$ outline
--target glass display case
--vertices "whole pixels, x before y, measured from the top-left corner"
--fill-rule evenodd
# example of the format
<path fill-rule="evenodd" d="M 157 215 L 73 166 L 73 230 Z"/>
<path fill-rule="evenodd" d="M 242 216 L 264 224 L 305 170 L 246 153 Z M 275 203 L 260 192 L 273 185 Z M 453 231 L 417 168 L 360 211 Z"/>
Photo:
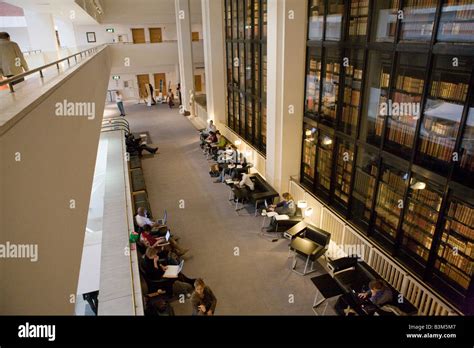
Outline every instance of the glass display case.
<path fill-rule="evenodd" d="M 378 146 L 381 144 L 382 135 L 386 116 L 383 115 L 383 106 L 388 104 L 389 94 L 389 89 L 391 82 L 391 71 L 393 56 L 391 53 L 376 51 L 370 51 L 368 62 L 368 72 L 366 76 L 366 87 L 361 122 L 361 127 L 359 139 L 363 140 L 370 144 Z"/>
<path fill-rule="evenodd" d="M 324 15 L 325 8 L 324 7 L 324 0 L 310 0 L 309 3 L 310 4 L 309 11 L 308 37 L 309 40 L 321 40 L 323 37 Z"/>
<path fill-rule="evenodd" d="M 424 109 L 422 123 L 419 138 L 418 151 L 415 162 L 438 173 L 447 174 L 449 168 L 448 164 L 453 160 L 453 152 L 459 130 L 460 123 L 464 107 L 467 97 L 471 69 L 474 60 L 460 57 L 444 56 L 436 56 L 430 84 L 428 98 Z M 457 58 L 458 66 L 453 67 L 453 58 Z"/>
<path fill-rule="evenodd" d="M 320 95 L 321 73 L 322 62 L 321 55 L 321 49 L 312 47 L 308 49 L 307 67 L 306 80 L 306 89 L 305 108 L 305 112 L 308 113 L 316 114 L 319 112 L 320 102 Z"/>
<path fill-rule="evenodd" d="M 459 154 L 459 160 L 457 161 L 454 173 L 454 179 L 464 185 L 474 189 L 474 101 L 473 99 L 469 108 L 468 115 L 461 143 Z"/>
<path fill-rule="evenodd" d="M 318 138 L 317 128 L 317 124 L 311 122 L 307 120 L 304 124 L 304 130 L 303 128 L 304 136 L 303 144 L 302 163 L 302 181 L 305 186 L 312 188 L 314 184 L 315 174 L 315 169 L 316 153 Z"/>
<path fill-rule="evenodd" d="M 349 26 L 349 32 L 348 32 L 350 40 L 355 40 L 359 41 L 366 40 L 368 29 L 369 2 L 370 0 L 350 0 Z"/>
<path fill-rule="evenodd" d="M 345 208 L 348 206 L 352 179 L 352 175 L 354 168 L 354 143 L 341 139 L 337 139 L 336 164 L 335 175 L 333 179 L 334 183 L 334 198 Z"/>
<path fill-rule="evenodd" d="M 354 183 L 354 187 L 352 193 L 352 206 L 351 217 L 355 223 L 365 231 L 368 229 L 372 211 L 372 207 L 378 174 L 378 156 L 375 154 L 359 146 L 358 155 L 356 159 L 356 169 Z"/>
<path fill-rule="evenodd" d="M 402 246 L 401 250 L 406 253 L 417 262 L 423 266 L 426 266 L 432 245 L 441 206 L 443 193 L 443 186 L 435 183 L 421 176 L 415 174 L 411 176 L 405 212 L 402 225 Z"/>
<path fill-rule="evenodd" d="M 334 136 L 327 130 L 323 130 L 320 128 L 318 132 L 317 159 L 316 171 L 317 175 L 317 188 L 326 194 L 329 194 L 331 187 L 332 162 L 333 160 Z"/>
<path fill-rule="evenodd" d="M 340 41 L 342 36 L 342 28 L 344 12 L 344 0 L 328 0 L 328 6 L 326 20 L 326 31 L 325 40 Z"/>
<path fill-rule="evenodd" d="M 403 18 L 401 21 L 401 40 L 410 41 L 430 41 L 433 33 L 434 23 L 438 0 L 407 0 L 404 2 L 403 13 Z"/>
<path fill-rule="evenodd" d="M 379 182 L 374 215 L 375 215 L 374 224 L 374 232 L 384 237 L 389 241 L 394 242 L 396 237 L 399 222 L 404 203 L 403 199 L 408 180 L 408 175 L 407 168 L 394 164 L 387 160 L 383 160 L 381 170 L 381 177 Z"/>
<path fill-rule="evenodd" d="M 391 97 L 385 107 L 381 109 L 382 113 L 387 118 L 387 127 L 384 148 L 389 151 L 397 155 L 406 159 L 411 158 L 417 122 L 420 117 L 421 104 L 427 65 L 428 62 L 427 55 L 410 53 L 402 53 L 399 56 L 396 66 L 395 81 L 395 85 L 391 92 Z"/>
<path fill-rule="evenodd" d="M 325 66 L 323 78 L 321 116 L 331 124 L 335 124 L 339 97 L 340 80 L 341 70 L 341 54 L 339 49 L 326 49 L 324 62 Z"/>
<path fill-rule="evenodd" d="M 356 135 L 357 128 L 358 124 L 359 112 L 361 105 L 361 99 L 364 64 L 364 50 L 347 50 L 345 56 L 348 60 L 348 64 L 344 68 L 344 81 L 343 104 L 342 112 L 338 124 L 338 129 L 349 135 Z"/>
<path fill-rule="evenodd" d="M 474 42 L 474 5 L 472 0 L 446 0 L 443 4 L 437 38 L 439 41 L 454 42 Z"/>
<path fill-rule="evenodd" d="M 378 42 L 394 42 L 395 38 L 397 25 L 399 4 L 400 0 L 378 0 L 374 2 L 374 15 L 373 19 L 374 23 L 372 31 L 372 37 Z"/>

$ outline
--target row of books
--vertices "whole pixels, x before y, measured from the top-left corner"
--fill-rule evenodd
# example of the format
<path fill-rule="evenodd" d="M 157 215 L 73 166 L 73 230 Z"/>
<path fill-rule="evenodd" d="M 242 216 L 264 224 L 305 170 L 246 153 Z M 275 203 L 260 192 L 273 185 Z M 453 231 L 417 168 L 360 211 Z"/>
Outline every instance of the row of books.
<path fill-rule="evenodd" d="M 353 16 L 367 16 L 369 11 L 369 0 L 352 0 L 351 3 L 351 10 L 350 15 Z"/>
<path fill-rule="evenodd" d="M 430 117 L 426 117 L 423 124 L 426 131 L 434 133 L 441 136 L 456 138 L 458 132 L 459 124 L 453 122 L 447 123 L 442 121 L 438 121 L 437 118 Z"/>
<path fill-rule="evenodd" d="M 438 251 L 438 255 L 444 259 L 450 264 L 455 266 L 469 276 L 472 271 L 471 261 L 467 258 L 459 254 L 454 252 L 451 247 L 440 247 Z"/>
<path fill-rule="evenodd" d="M 441 263 L 440 261 L 437 261 L 435 265 L 440 271 L 440 272 L 444 274 L 461 286 L 466 289 L 469 287 L 470 281 L 470 277 L 462 273 L 457 269 L 455 267 L 445 263 Z"/>
<path fill-rule="evenodd" d="M 352 126 L 357 126 L 358 118 L 358 108 L 353 106 L 344 106 L 342 114 L 342 123 L 351 125 Z"/>
<path fill-rule="evenodd" d="M 446 220 L 445 229 L 446 230 L 452 230 L 461 235 L 471 240 L 474 240 L 474 229 L 462 224 L 463 223 L 457 222 L 459 221 Z"/>
<path fill-rule="evenodd" d="M 333 72 L 335 74 L 339 74 L 340 72 L 340 64 L 338 63 L 327 63 L 326 66 L 326 75 L 329 72 Z"/>
<path fill-rule="evenodd" d="M 440 194 L 436 192 L 432 191 L 428 189 L 423 189 L 425 190 L 412 190 L 411 193 L 411 197 L 418 201 L 422 202 L 424 204 L 433 208 L 434 210 L 439 211 L 441 204 L 442 198 Z"/>
<path fill-rule="evenodd" d="M 402 192 L 405 190 L 405 186 L 406 182 L 403 177 L 405 176 L 404 174 L 400 173 L 395 173 L 390 170 L 385 170 L 382 175 L 382 181 L 385 183 L 389 185 L 396 190 Z"/>
<path fill-rule="evenodd" d="M 444 6 L 444 8 L 450 7 L 449 12 L 452 12 L 452 10 L 456 10 L 455 13 L 455 19 L 474 19 L 474 10 L 472 6 L 472 0 L 446 0 Z M 443 12 L 447 12 L 445 9 Z"/>
<path fill-rule="evenodd" d="M 403 243 L 408 250 L 410 250 L 425 260 L 428 260 L 429 255 L 429 251 L 413 241 L 414 240 L 405 237 L 403 240 Z"/>
<path fill-rule="evenodd" d="M 411 201 L 408 204 L 408 213 L 416 214 L 419 218 L 420 216 L 420 221 L 425 221 L 430 224 L 436 224 L 438 217 L 438 212 L 431 209 L 413 200 L 409 200 Z"/>
<path fill-rule="evenodd" d="M 432 234 L 431 232 L 431 237 L 426 234 L 422 233 L 419 232 L 419 228 L 418 227 L 413 220 L 414 219 L 410 220 L 406 219 L 403 224 L 403 229 L 404 235 L 410 236 L 411 238 L 415 240 L 421 245 L 428 249 L 431 249 L 432 239 L 433 232 Z M 408 222 L 410 223 L 405 223 Z"/>
<path fill-rule="evenodd" d="M 466 242 L 459 239 L 452 235 L 446 234 L 448 233 L 443 233 L 442 237 L 442 241 L 448 245 L 453 248 L 453 253 L 457 255 L 459 251 L 460 252 L 472 258 L 474 258 L 474 243 L 472 242 Z"/>
<path fill-rule="evenodd" d="M 422 94 L 424 85 L 424 81 L 425 80 L 416 78 L 409 76 L 399 75 L 397 78 L 396 85 L 396 89 L 405 91 L 411 93 L 415 93 Z"/>
<path fill-rule="evenodd" d="M 474 208 L 470 208 L 470 207 L 464 204 L 456 202 L 451 202 L 449 207 L 448 214 L 449 217 L 453 217 L 458 221 L 468 226 L 473 226 L 474 228 Z"/>
<path fill-rule="evenodd" d="M 411 7 L 419 8 L 436 7 L 436 0 L 408 0 L 405 4 L 406 7 L 413 8 Z"/>
<path fill-rule="evenodd" d="M 420 233 L 420 229 L 424 231 L 429 235 L 433 235 L 436 228 L 435 223 L 426 220 L 422 218 L 418 215 L 411 212 L 409 212 L 404 216 L 406 226 L 403 228 L 407 230 L 414 231 L 416 235 L 420 237 L 426 234 Z"/>
<path fill-rule="evenodd" d="M 390 78 L 390 74 L 382 71 L 380 81 L 380 87 L 383 88 L 389 88 Z"/>
<path fill-rule="evenodd" d="M 336 109 L 334 108 L 328 107 L 324 105 L 322 107 L 322 113 L 326 116 L 332 119 L 336 119 Z"/>
<path fill-rule="evenodd" d="M 355 68 L 353 65 L 350 65 L 345 68 L 346 78 L 349 76 L 351 76 L 355 79 L 362 80 L 363 75 L 363 71 L 364 70 Z"/>
<path fill-rule="evenodd" d="M 443 39 L 443 36 L 456 36 L 460 37 L 462 36 L 466 38 L 466 41 L 471 41 L 474 39 L 470 36 L 474 34 L 474 23 L 464 22 L 458 23 L 460 22 L 447 22 L 440 25 L 439 34 L 438 34 L 440 39 Z M 450 41 L 452 40 L 447 40 Z"/>
<path fill-rule="evenodd" d="M 457 83 L 452 83 L 440 81 L 433 81 L 431 88 L 430 95 L 433 97 L 438 97 L 448 99 L 455 101 L 459 101 L 463 102 L 467 99 L 468 84 L 461 83 L 455 84 Z"/>
<path fill-rule="evenodd" d="M 353 106 L 358 107 L 360 104 L 360 100 L 361 92 L 358 90 L 353 89 L 349 87 L 345 87 L 344 92 L 344 103 L 349 104 Z"/>
<path fill-rule="evenodd" d="M 328 13 L 331 14 L 340 14 L 344 13 L 344 4 L 336 3 L 331 3 L 329 4 Z"/>
<path fill-rule="evenodd" d="M 438 160 L 446 162 L 450 162 L 452 158 L 455 143 L 454 139 L 447 138 L 432 134 L 428 135 L 429 136 L 422 135 L 420 139 L 420 146 L 419 151 L 429 156 Z"/>
<path fill-rule="evenodd" d="M 367 33 L 367 25 L 368 27 L 367 17 L 359 17 L 361 18 L 352 19 L 349 24 L 349 36 L 365 36 Z"/>
<path fill-rule="evenodd" d="M 411 147 L 413 143 L 415 136 L 415 129 L 412 125 L 402 122 L 396 120 L 390 119 L 389 128 L 388 126 L 387 140 L 403 145 L 407 147 Z M 407 116 L 402 118 L 408 118 Z"/>
<path fill-rule="evenodd" d="M 311 57 L 309 66 L 310 70 L 315 71 L 320 71 L 321 69 L 321 61 L 318 61 L 312 58 Z"/>

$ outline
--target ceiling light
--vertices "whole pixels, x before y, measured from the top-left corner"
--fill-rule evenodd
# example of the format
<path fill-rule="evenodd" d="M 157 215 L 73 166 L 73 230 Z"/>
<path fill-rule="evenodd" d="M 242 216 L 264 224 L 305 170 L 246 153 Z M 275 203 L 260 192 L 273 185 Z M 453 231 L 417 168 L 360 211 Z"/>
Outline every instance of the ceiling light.
<path fill-rule="evenodd" d="M 422 190 L 426 188 L 426 183 L 424 182 L 419 181 L 419 182 L 414 183 L 416 184 L 411 185 L 411 189 L 414 190 Z"/>

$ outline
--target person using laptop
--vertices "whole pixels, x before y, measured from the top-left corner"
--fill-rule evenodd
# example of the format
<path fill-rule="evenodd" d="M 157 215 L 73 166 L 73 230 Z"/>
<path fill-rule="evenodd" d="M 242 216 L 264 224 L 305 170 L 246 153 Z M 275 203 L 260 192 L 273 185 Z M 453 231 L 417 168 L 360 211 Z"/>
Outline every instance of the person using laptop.
<path fill-rule="evenodd" d="M 277 204 L 268 206 L 268 212 L 275 212 L 279 215 L 286 215 L 292 218 L 296 213 L 296 205 L 293 198 L 290 193 L 286 192 L 282 194 L 282 200 Z M 276 232 L 277 221 L 275 217 L 272 217 L 270 224 L 267 229 L 267 232 Z"/>
<path fill-rule="evenodd" d="M 147 212 L 145 208 L 140 206 L 137 210 L 137 215 L 135 216 L 135 220 L 138 226 L 142 228 L 146 225 L 150 225 L 153 228 L 158 228 L 165 227 L 166 225 L 159 223 L 161 222 L 150 220 L 147 216 Z"/>
<path fill-rule="evenodd" d="M 152 281 L 163 280 L 160 284 L 168 295 L 178 296 L 185 293 L 190 294 L 194 289 L 194 283 L 196 279 L 192 279 L 187 277 L 180 271 L 176 278 L 163 278 L 168 266 L 161 263 L 157 249 L 152 247 L 148 247 L 143 258 L 145 276 Z"/>
<path fill-rule="evenodd" d="M 150 225 L 146 225 L 142 228 L 145 230 L 141 233 L 140 240 L 144 245 L 148 247 L 159 248 L 169 245 L 174 253 L 179 257 L 181 257 L 187 253 L 190 249 L 183 249 L 171 236 L 169 230 L 165 233 L 167 234 L 163 237 L 157 237 L 152 235 L 152 229 Z"/>
<path fill-rule="evenodd" d="M 369 290 L 358 294 L 359 299 L 368 300 L 374 304 L 374 305 L 381 306 L 390 302 L 393 300 L 393 294 L 390 288 L 386 284 L 383 280 L 378 279 L 376 280 L 372 280 L 369 284 Z"/>
<path fill-rule="evenodd" d="M 199 315 L 210 316 L 214 315 L 215 310 L 217 302 L 217 299 L 212 291 L 205 283 L 201 278 L 197 278 L 194 284 L 194 291 L 191 297 L 191 301 L 193 308 L 193 315 Z"/>

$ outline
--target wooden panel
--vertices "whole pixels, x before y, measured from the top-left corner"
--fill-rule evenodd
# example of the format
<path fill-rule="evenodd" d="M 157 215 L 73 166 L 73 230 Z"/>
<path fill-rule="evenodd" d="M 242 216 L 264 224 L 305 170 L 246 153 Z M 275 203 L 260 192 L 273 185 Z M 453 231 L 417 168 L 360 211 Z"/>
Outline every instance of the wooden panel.
<path fill-rule="evenodd" d="M 202 86 L 201 75 L 195 75 L 194 77 L 195 87 L 195 91 L 198 92 L 202 91 Z"/>
<path fill-rule="evenodd" d="M 200 40 L 199 36 L 199 32 L 192 32 L 192 41 L 198 41 Z"/>
<path fill-rule="evenodd" d="M 145 84 L 146 84 L 150 83 L 148 74 L 144 74 L 142 75 L 137 75 L 137 82 L 138 82 L 140 98 L 142 98 L 147 95 L 146 94 Z"/>
<path fill-rule="evenodd" d="M 143 28 L 133 29 L 132 27 L 132 33 L 133 43 L 136 44 L 141 43 L 145 43 L 145 32 Z"/>
<path fill-rule="evenodd" d="M 149 28 L 150 38 L 150 42 L 153 43 L 158 43 L 162 42 L 162 32 L 161 28 Z"/>
<path fill-rule="evenodd" d="M 163 93 L 163 95 L 166 95 L 167 93 L 166 74 L 164 73 L 158 73 L 154 74 L 154 80 L 156 93 L 160 93 L 159 92 Z"/>

